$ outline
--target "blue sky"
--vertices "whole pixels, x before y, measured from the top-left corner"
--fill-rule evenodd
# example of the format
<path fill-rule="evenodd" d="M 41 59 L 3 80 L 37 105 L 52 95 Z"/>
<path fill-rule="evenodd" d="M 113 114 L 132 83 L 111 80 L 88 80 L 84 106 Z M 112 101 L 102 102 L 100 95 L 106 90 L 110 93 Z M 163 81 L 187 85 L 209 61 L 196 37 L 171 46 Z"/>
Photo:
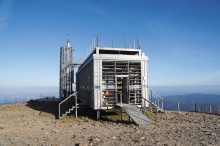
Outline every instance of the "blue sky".
<path fill-rule="evenodd" d="M 34 87 L 59 86 L 59 51 L 60 47 L 66 45 L 66 31 L 70 32 L 69 38 L 71 45 L 75 48 L 74 59 L 76 61 L 85 53 L 96 34 L 107 35 L 112 36 L 139 37 L 142 50 L 149 58 L 149 86 L 173 86 L 182 85 L 186 86 L 209 85 L 220 85 L 220 22 L 220 0 L 113 0 L 0 0 L 0 88 L 11 87 Z"/>

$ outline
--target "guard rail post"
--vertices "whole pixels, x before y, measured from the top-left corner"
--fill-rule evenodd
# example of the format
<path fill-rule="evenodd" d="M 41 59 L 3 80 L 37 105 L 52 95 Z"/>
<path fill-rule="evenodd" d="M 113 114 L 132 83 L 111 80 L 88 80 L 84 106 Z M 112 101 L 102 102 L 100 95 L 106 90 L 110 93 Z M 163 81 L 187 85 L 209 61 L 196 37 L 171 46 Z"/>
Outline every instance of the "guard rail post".
<path fill-rule="evenodd" d="M 76 92 L 75 101 L 75 116 L 77 119 L 77 94 Z"/>

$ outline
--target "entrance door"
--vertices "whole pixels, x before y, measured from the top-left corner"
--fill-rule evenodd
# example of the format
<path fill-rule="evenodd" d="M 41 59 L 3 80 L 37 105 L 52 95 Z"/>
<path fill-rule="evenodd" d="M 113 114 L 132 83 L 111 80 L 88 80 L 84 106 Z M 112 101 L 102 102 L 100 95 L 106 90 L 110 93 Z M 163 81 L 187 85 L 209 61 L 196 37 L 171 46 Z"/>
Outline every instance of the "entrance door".
<path fill-rule="evenodd" d="M 129 102 L 128 95 L 128 77 L 126 76 L 127 77 L 121 76 L 123 77 L 117 77 L 117 103 L 120 103 L 121 101 L 121 95 L 122 97 L 122 101 L 123 103 L 127 103 Z"/>

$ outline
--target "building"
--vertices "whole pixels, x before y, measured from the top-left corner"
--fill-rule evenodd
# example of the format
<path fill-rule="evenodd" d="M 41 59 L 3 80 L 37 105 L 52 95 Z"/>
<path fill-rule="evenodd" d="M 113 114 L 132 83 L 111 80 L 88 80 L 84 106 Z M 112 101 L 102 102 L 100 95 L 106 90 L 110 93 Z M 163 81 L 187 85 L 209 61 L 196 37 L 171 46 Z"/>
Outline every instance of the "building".
<path fill-rule="evenodd" d="M 148 94 L 148 57 L 143 53 L 141 51 L 140 47 L 134 48 L 118 48 L 100 47 L 97 43 L 94 49 L 80 66 L 76 74 L 76 90 L 78 93 L 78 98 L 95 110 L 110 109 L 121 103 L 133 104 L 141 107 L 148 103 L 143 99 L 149 99 Z"/>

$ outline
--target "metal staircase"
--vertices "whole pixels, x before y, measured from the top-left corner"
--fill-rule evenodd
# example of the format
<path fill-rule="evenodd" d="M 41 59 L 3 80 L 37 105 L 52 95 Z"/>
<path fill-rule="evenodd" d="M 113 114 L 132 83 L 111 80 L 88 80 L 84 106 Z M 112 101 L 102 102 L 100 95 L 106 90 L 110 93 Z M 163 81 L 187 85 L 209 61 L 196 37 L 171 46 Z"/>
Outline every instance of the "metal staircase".
<path fill-rule="evenodd" d="M 75 109 L 76 109 L 75 112 L 76 117 L 77 115 L 77 93 L 73 93 L 75 94 L 72 94 L 64 100 L 59 103 L 59 119 L 63 117 L 64 116 L 65 116 L 69 113 Z"/>
<path fill-rule="evenodd" d="M 129 104 L 129 100 L 128 98 L 128 103 L 122 103 L 122 94 L 123 96 L 123 97 L 127 98 L 122 92 L 120 95 L 120 102 L 117 106 L 123 109 L 134 122 L 139 126 L 146 126 L 150 125 L 157 124 L 158 110 L 160 108 L 153 103 L 145 98 L 142 97 L 142 99 L 144 102 L 144 107 L 142 107 L 143 111 L 141 111 L 141 110 L 137 105 L 133 104 Z M 151 109 L 151 113 L 153 113 L 152 111 L 153 107 L 155 110 L 154 112 L 155 116 L 155 120 L 153 121 L 147 117 L 146 117 L 145 113 L 146 115 L 146 111 L 147 105 L 145 104 L 148 104 Z"/>
<path fill-rule="evenodd" d="M 70 114 L 76 107 L 77 106 L 72 106 L 71 108 L 61 115 L 61 118 L 65 116 L 67 116 L 67 114 Z"/>
<path fill-rule="evenodd" d="M 69 114 L 73 111 L 75 110 L 75 115 L 77 118 L 77 108 L 81 107 L 86 106 L 86 104 L 80 101 L 77 96 L 77 92 L 76 92 L 72 94 L 64 100 L 59 103 L 59 119 L 63 117 L 68 115 Z"/>

